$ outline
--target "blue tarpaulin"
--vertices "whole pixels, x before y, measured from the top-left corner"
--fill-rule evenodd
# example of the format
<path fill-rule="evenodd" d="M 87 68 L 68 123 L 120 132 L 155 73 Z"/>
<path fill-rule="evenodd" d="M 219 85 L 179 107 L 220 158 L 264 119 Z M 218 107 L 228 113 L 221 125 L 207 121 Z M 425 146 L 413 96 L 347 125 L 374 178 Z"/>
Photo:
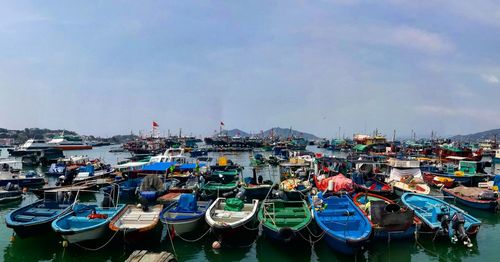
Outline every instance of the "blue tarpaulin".
<path fill-rule="evenodd" d="M 187 164 L 184 164 L 179 167 L 180 170 L 190 170 L 195 169 L 196 165 L 195 163 L 191 163 Z M 200 168 L 206 165 L 204 164 L 199 164 L 199 166 Z"/>
<path fill-rule="evenodd" d="M 175 165 L 175 162 L 156 162 L 158 163 L 154 163 L 146 165 L 142 168 L 142 171 L 162 171 L 164 172 L 173 165 Z"/>

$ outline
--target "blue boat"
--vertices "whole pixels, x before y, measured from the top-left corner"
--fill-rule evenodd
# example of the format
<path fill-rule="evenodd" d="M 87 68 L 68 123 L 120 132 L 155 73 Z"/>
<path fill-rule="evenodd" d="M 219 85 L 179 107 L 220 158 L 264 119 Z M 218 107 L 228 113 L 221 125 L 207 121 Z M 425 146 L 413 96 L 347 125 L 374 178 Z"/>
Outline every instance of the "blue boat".
<path fill-rule="evenodd" d="M 499 208 L 499 202 L 500 200 L 497 192 L 494 191 L 476 187 L 469 187 L 459 186 L 454 188 L 448 189 L 444 188 L 441 190 L 444 196 L 451 197 L 454 201 L 458 203 L 469 207 L 483 210 L 487 210 L 496 212 Z"/>
<path fill-rule="evenodd" d="M 168 206 L 161 211 L 160 216 L 160 221 L 168 226 L 171 235 L 184 235 L 195 231 L 201 227 L 205 222 L 204 218 L 206 211 L 213 201 L 212 200 L 206 201 L 197 201 L 195 195 L 191 194 L 181 194 L 179 200 Z"/>
<path fill-rule="evenodd" d="M 44 185 L 46 182 L 44 178 L 34 171 L 32 170 L 26 173 L 17 175 L 18 174 L 15 175 L 11 178 L 4 179 L 0 179 L 0 186 L 5 186 L 10 183 L 13 184 L 17 185 L 20 187 L 26 187 Z"/>
<path fill-rule="evenodd" d="M 115 207 L 100 207 L 94 204 L 76 204 L 70 212 L 58 218 L 52 222 L 52 229 L 63 238 L 70 243 L 77 243 L 85 241 L 101 239 L 106 236 L 109 231 L 108 227 L 111 220 L 121 212 L 125 208 L 125 204 L 119 204 Z"/>
<path fill-rule="evenodd" d="M 119 187 L 119 199 L 125 201 L 132 200 L 136 199 L 137 195 L 137 191 L 142 181 L 142 178 L 135 178 L 133 179 L 129 179 L 115 182 Z M 102 188 L 103 192 L 108 194 L 112 191 L 112 187 L 111 185 Z"/>
<path fill-rule="evenodd" d="M 41 200 L 19 208 L 12 211 L 6 215 L 5 220 L 7 227 L 12 228 L 19 237 L 23 238 L 35 235 L 39 235 L 45 232 L 51 232 L 51 223 L 60 216 L 70 211 L 72 205 L 68 204 L 65 204 L 50 200 Z"/>
<path fill-rule="evenodd" d="M 347 195 L 333 196 L 324 197 L 321 192 L 309 199 L 313 207 L 313 213 L 315 221 L 321 230 L 325 232 L 324 239 L 331 249 L 344 254 L 354 254 L 364 249 L 368 242 L 372 232 L 372 227 L 369 220 Z"/>
<path fill-rule="evenodd" d="M 363 177 L 363 174 L 359 173 L 353 173 L 352 175 L 352 179 L 354 186 L 355 190 L 359 192 L 366 192 L 383 196 L 388 196 L 392 194 L 392 188 L 389 184 L 385 183 L 373 178 L 367 178 Z"/>
<path fill-rule="evenodd" d="M 452 243 L 456 243 L 459 241 L 468 247 L 472 247 L 470 237 L 476 235 L 480 228 L 481 222 L 461 209 L 440 199 L 430 196 L 411 193 L 405 193 L 401 198 L 404 204 L 414 211 L 417 216 L 423 221 L 423 230 L 433 232 L 435 232 L 437 236 L 448 237 L 451 239 Z"/>

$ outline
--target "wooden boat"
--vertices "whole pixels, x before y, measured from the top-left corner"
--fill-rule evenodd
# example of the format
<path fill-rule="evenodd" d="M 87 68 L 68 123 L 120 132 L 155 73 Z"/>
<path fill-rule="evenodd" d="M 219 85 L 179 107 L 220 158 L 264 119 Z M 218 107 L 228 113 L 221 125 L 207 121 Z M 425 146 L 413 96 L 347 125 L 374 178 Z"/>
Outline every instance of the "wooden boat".
<path fill-rule="evenodd" d="M 52 229 L 63 238 L 70 243 L 77 243 L 85 241 L 96 240 L 105 237 L 109 229 L 108 226 L 111 220 L 112 220 L 125 208 L 125 204 L 119 204 L 115 207 L 100 207 L 94 204 L 76 204 L 70 212 L 58 218 L 52 222 Z"/>
<path fill-rule="evenodd" d="M 370 193 L 357 193 L 353 198 L 354 203 L 360 208 L 371 223 L 373 232 L 373 237 L 376 239 L 390 240 L 395 239 L 412 239 L 417 228 L 421 223 L 419 219 L 414 216 L 414 211 L 405 207 L 401 207 L 393 201 L 378 195 Z"/>
<path fill-rule="evenodd" d="M 439 176 L 438 174 L 429 172 L 423 172 L 422 175 L 423 175 L 423 179 L 428 185 L 433 186 L 439 188 L 443 187 L 446 188 L 452 188 L 455 183 L 455 179 L 448 177 Z"/>
<path fill-rule="evenodd" d="M 450 237 L 452 242 L 455 243 L 459 241 L 470 248 L 472 245 L 469 236 L 475 236 L 479 230 L 481 223 L 478 219 L 468 214 L 463 210 L 440 199 L 430 196 L 411 193 L 405 193 L 401 198 L 404 204 L 416 212 L 414 213 L 423 221 L 423 230 L 431 232 L 436 232 L 437 236 Z"/>
<path fill-rule="evenodd" d="M 145 211 L 142 207 L 138 207 L 134 205 L 127 205 L 121 212 L 110 221 L 109 226 L 110 229 L 115 232 L 120 232 L 119 234 L 123 236 L 124 242 L 128 245 L 138 246 L 153 242 L 159 242 L 161 238 L 162 225 L 159 221 L 160 212 L 162 211 L 162 205 L 157 205 L 149 207 Z"/>
<path fill-rule="evenodd" d="M 60 216 L 70 211 L 71 205 L 48 200 L 40 200 L 31 204 L 15 209 L 6 215 L 5 220 L 7 227 L 12 228 L 18 236 L 22 238 L 30 236 L 37 235 L 51 231 L 51 223 Z"/>
<path fill-rule="evenodd" d="M 205 222 L 204 218 L 207 210 L 213 201 L 197 201 L 195 195 L 191 194 L 181 194 L 179 200 L 168 206 L 161 211 L 160 217 L 161 221 L 169 227 L 170 236 L 178 235 L 182 235 L 193 232 L 200 228 Z"/>
<path fill-rule="evenodd" d="M 262 225 L 263 233 L 270 238 L 274 240 L 287 243 L 299 241 L 308 240 L 309 232 L 308 227 L 312 219 L 311 212 L 305 200 L 299 201 L 269 200 L 264 201 L 259 210 L 258 219 Z"/>
<path fill-rule="evenodd" d="M 390 185 L 386 183 L 373 178 L 363 178 L 362 174 L 357 173 L 359 174 L 353 174 L 352 177 L 353 182 L 355 190 L 359 192 L 364 192 L 385 196 L 392 194 L 392 189 Z"/>
<path fill-rule="evenodd" d="M 460 186 L 453 188 L 449 189 L 443 188 L 442 191 L 443 195 L 450 197 L 452 197 L 454 201 L 460 204 L 473 208 L 480 209 L 484 210 L 497 211 L 499 207 L 499 202 L 500 200 L 497 192 L 494 191 L 476 187 L 471 187 Z"/>
<path fill-rule="evenodd" d="M 416 183 L 408 182 L 410 183 L 399 181 L 393 181 L 389 184 L 392 186 L 394 192 L 397 196 L 401 196 L 405 193 L 416 193 L 420 194 L 427 195 L 430 193 L 430 188 L 427 184 L 423 183 Z"/>
<path fill-rule="evenodd" d="M 201 187 L 203 198 L 212 199 L 214 199 L 220 196 L 228 197 L 233 196 L 236 194 L 237 188 L 239 183 L 236 179 L 232 181 L 227 183 L 216 182 L 214 181 L 210 181 Z"/>
<path fill-rule="evenodd" d="M 334 195 L 324 197 L 321 192 L 309 198 L 313 207 L 313 215 L 316 222 L 320 229 L 325 232 L 323 238 L 331 249 L 344 254 L 353 254 L 364 249 L 370 237 L 372 231 L 372 227 L 369 220 L 347 195 L 342 195 L 338 196 Z"/>
<path fill-rule="evenodd" d="M 239 199 L 231 198 L 217 198 L 208 209 L 205 215 L 205 219 L 207 223 L 211 228 L 211 232 L 222 246 L 236 246 L 247 245 L 253 242 L 258 232 L 258 227 L 256 224 L 256 217 L 258 210 L 259 200 L 254 199 L 251 203 L 245 203 Z"/>
<path fill-rule="evenodd" d="M 312 186 L 310 182 L 308 181 L 304 181 L 300 179 L 296 178 L 290 178 L 282 181 L 279 186 L 279 189 L 283 191 L 285 194 L 288 200 L 301 200 L 306 198 L 307 197 L 307 193 L 311 190 Z"/>
<path fill-rule="evenodd" d="M 2 203 L 6 203 L 14 201 L 21 200 L 23 196 L 23 192 L 21 191 L 17 185 L 9 184 L 8 183 L 5 187 L 1 187 L 0 190 L 0 204 Z"/>

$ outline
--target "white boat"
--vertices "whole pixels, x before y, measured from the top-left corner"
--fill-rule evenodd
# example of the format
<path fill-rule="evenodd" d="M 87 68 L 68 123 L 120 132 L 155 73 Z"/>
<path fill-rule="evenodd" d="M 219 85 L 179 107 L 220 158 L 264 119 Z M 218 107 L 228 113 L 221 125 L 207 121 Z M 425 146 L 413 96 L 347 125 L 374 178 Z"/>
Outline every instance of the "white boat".
<path fill-rule="evenodd" d="M 160 213 L 162 209 L 162 205 L 157 205 L 150 207 L 145 211 L 142 207 L 138 207 L 134 205 L 127 205 L 125 209 L 123 210 L 110 222 L 109 227 L 114 232 L 120 232 L 124 239 L 124 242 L 131 245 L 139 245 L 149 243 L 154 240 L 158 243 L 161 239 L 161 224 L 159 220 Z"/>
<path fill-rule="evenodd" d="M 63 150 L 75 150 L 92 149 L 92 145 L 89 144 L 83 141 L 80 137 L 76 136 L 69 136 L 62 134 L 62 135 L 54 137 L 53 139 L 48 142 L 48 144 L 52 147 L 57 148 Z"/>
<path fill-rule="evenodd" d="M 149 162 L 151 163 L 162 162 L 175 162 L 178 164 L 183 164 L 187 163 L 187 157 L 183 148 L 169 148 L 162 154 L 160 154 L 156 156 L 151 157 Z"/>
<path fill-rule="evenodd" d="M 258 210 L 259 200 L 255 199 L 250 203 L 239 204 L 241 208 L 235 208 L 235 202 L 240 199 L 233 198 L 229 199 L 223 198 L 217 198 L 214 202 L 208 209 L 205 215 L 205 219 L 207 223 L 211 228 L 212 233 L 222 246 L 239 246 L 247 244 L 254 240 L 258 232 L 257 228 L 256 217 Z"/>
<path fill-rule="evenodd" d="M 408 160 L 402 160 L 390 159 L 389 162 L 390 170 L 389 177 L 387 181 L 392 187 L 395 194 L 401 196 L 405 193 L 415 193 L 427 195 L 430 193 L 430 187 L 424 182 L 420 168 L 419 169 L 420 164 L 418 161 Z"/>
<path fill-rule="evenodd" d="M 20 150 L 24 150 L 41 149 L 45 149 L 53 147 L 52 145 L 48 144 L 45 140 L 41 139 L 29 139 L 23 144 L 21 145 L 16 149 Z"/>

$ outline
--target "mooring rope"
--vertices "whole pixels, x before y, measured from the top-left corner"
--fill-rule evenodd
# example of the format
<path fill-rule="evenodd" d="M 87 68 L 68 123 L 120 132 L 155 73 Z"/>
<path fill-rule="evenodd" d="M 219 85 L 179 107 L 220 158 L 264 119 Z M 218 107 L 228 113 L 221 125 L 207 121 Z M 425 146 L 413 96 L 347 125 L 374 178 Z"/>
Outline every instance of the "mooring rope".
<path fill-rule="evenodd" d="M 74 243 L 74 244 L 79 247 L 86 250 L 93 251 L 97 251 L 103 248 L 109 244 L 117 234 L 119 231 L 118 229 L 113 235 L 106 243 L 101 246 L 97 248 L 91 248 L 80 245 L 82 244 Z"/>

